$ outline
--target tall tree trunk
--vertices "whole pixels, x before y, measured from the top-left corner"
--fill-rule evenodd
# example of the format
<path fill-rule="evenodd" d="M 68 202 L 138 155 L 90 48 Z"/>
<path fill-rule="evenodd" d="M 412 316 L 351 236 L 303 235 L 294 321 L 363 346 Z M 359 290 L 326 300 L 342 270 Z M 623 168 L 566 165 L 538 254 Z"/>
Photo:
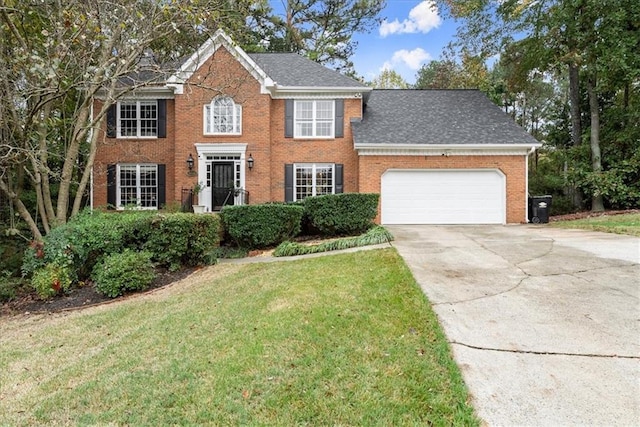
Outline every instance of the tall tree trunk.
<path fill-rule="evenodd" d="M 571 137 L 573 147 L 580 145 L 582 141 L 581 110 L 580 105 L 579 65 L 575 63 L 571 63 L 568 65 L 569 77 L 569 99 L 571 122 Z M 582 191 L 573 184 L 567 184 L 567 194 L 571 195 L 572 200 L 574 207 L 581 209 L 584 203 Z"/>
<path fill-rule="evenodd" d="M 601 154 L 599 136 L 600 129 L 599 116 L 599 103 L 597 97 L 595 71 L 587 80 L 587 88 L 589 100 L 591 124 L 590 140 L 592 164 L 592 169 L 594 173 L 599 174 L 602 172 Z M 597 212 L 604 211 L 603 196 L 599 194 L 597 195 L 592 195 L 592 211 Z"/>
<path fill-rule="evenodd" d="M 570 104 L 571 126 L 572 124 L 571 131 L 572 143 L 575 147 L 581 144 L 582 133 L 581 122 L 580 99 L 579 76 L 579 68 L 577 64 L 569 64 L 569 96 Z"/>

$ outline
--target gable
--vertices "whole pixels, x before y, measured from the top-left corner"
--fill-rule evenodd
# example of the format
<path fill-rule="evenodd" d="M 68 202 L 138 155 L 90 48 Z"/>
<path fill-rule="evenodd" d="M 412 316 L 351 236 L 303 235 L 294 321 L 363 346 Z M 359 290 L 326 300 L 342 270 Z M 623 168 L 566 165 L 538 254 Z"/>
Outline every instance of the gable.
<path fill-rule="evenodd" d="M 261 89 L 261 93 L 269 93 L 268 88 L 273 86 L 273 82 L 259 66 L 236 44 L 222 30 L 218 30 L 213 36 L 203 43 L 197 51 L 192 54 L 174 74 L 167 79 L 167 86 L 174 88 L 176 94 L 182 94 L 184 84 L 188 82 L 196 72 L 202 68 L 215 54 L 222 47 L 234 58 L 260 83 Z"/>

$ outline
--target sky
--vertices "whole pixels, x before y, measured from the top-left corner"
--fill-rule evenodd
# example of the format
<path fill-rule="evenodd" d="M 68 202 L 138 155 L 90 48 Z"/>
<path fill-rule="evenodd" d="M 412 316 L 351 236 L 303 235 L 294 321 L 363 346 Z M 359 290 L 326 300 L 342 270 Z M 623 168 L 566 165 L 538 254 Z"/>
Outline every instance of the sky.
<path fill-rule="evenodd" d="M 430 0 L 421 1 L 417 0 L 387 0 L 387 5 L 380 14 L 384 19 L 381 25 L 368 34 L 355 34 L 354 39 L 359 43 L 356 52 L 352 59 L 357 73 L 369 81 L 378 75 L 386 68 L 396 71 L 410 84 L 415 83 L 417 72 L 423 64 L 435 59 L 439 59 L 443 48 L 454 39 L 457 24 L 451 19 L 447 20 L 443 19 L 435 8 Z"/>

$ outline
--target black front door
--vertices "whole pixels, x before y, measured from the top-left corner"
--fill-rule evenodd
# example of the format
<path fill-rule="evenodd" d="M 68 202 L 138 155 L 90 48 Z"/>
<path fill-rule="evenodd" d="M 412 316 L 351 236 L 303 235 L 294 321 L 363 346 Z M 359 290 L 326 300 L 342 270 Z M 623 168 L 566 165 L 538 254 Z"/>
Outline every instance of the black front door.
<path fill-rule="evenodd" d="M 234 205 L 234 162 L 221 162 L 212 164 L 212 210 L 217 211 L 226 205 Z"/>

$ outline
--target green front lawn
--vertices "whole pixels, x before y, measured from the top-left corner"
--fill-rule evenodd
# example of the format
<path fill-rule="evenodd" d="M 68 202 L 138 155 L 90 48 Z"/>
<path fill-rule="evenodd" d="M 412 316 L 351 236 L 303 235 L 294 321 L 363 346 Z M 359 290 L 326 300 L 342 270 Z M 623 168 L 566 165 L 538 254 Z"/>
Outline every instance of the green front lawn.
<path fill-rule="evenodd" d="M 563 221 L 559 221 L 551 223 L 552 226 L 566 228 L 577 228 L 598 231 L 632 235 L 636 236 L 640 236 L 640 214 L 622 214 L 618 215 L 606 215 L 575 220 Z"/>
<path fill-rule="evenodd" d="M 225 264 L 203 269 L 183 281 L 157 292 L 74 313 L 0 318 L 0 425 L 84 425 L 88 424 L 145 425 L 478 425 L 459 371 L 451 357 L 449 346 L 427 301 L 394 248 L 327 256 L 297 261 L 242 265 Z"/>

